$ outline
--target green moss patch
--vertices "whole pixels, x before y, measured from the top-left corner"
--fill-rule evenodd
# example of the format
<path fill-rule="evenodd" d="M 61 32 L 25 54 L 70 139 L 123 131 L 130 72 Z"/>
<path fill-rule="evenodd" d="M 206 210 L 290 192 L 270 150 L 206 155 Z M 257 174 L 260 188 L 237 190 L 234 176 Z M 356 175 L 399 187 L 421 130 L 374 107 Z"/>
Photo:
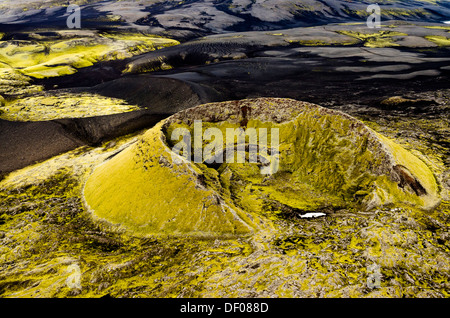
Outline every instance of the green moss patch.
<path fill-rule="evenodd" d="M 60 93 L 55 95 L 36 95 L 15 100 L 15 101 L 5 103 L 4 107 L 0 107 L 1 112 L 0 118 L 12 121 L 37 121 L 50 120 L 64 118 L 77 118 L 107 115 L 132 111 L 139 110 L 139 106 L 131 105 L 120 99 L 104 97 L 99 95 L 85 93 L 81 94 L 67 93 Z"/>
<path fill-rule="evenodd" d="M 179 165 L 175 164 L 167 148 L 161 140 L 160 129 L 161 125 L 157 125 L 146 134 L 142 140 L 133 146 L 97 168 L 86 184 L 84 191 L 86 201 L 96 217 L 141 234 L 157 234 L 182 235 L 189 234 L 201 236 L 235 234 L 244 234 L 250 232 L 251 228 L 242 220 L 234 209 L 218 196 L 216 192 L 202 185 L 200 170 L 189 163 Z M 115 177 L 111 178 L 111 172 Z"/>
<path fill-rule="evenodd" d="M 353 37 L 362 41 L 366 47 L 379 48 L 386 47 L 399 46 L 395 43 L 395 39 L 392 37 L 399 36 L 407 36 L 407 34 L 393 31 L 389 30 L 383 30 L 376 33 L 365 33 L 354 31 L 337 31 L 337 33 Z"/>
<path fill-rule="evenodd" d="M 145 53 L 156 49 L 179 44 L 179 42 L 169 39 L 137 33 L 98 33 L 86 34 L 82 33 L 78 35 L 61 31 L 60 39 L 18 40 L 4 41 L 0 43 L 0 62 L 3 63 L 25 75 L 36 78 L 56 77 L 75 73 L 76 69 L 90 66 L 97 62 L 127 58 L 139 54 Z"/>
<path fill-rule="evenodd" d="M 425 38 L 430 41 L 435 43 L 440 46 L 450 46 L 450 38 L 442 36 L 426 36 Z"/>

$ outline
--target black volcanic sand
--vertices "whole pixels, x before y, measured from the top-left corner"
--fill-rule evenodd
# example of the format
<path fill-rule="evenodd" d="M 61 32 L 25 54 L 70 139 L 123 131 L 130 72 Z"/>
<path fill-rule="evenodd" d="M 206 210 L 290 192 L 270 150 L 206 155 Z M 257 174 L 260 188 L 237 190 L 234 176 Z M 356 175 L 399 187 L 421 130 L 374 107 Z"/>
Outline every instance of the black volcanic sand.
<path fill-rule="evenodd" d="M 447 49 L 437 56 L 445 57 L 447 61 L 432 62 L 425 59 L 423 63 L 406 65 L 405 69 L 396 71 L 396 67 L 400 64 L 386 61 L 378 62 L 362 62 L 356 57 L 325 58 L 318 56 L 313 53 L 303 53 L 291 58 L 267 57 L 257 57 L 250 59 L 231 61 L 227 61 L 205 66 L 200 66 L 194 69 L 178 70 L 162 76 L 198 83 L 210 87 L 219 92 L 222 100 L 229 100 L 256 97 L 287 97 L 327 105 L 352 103 L 353 104 L 365 104 L 370 103 L 381 98 L 413 92 L 428 91 L 438 89 L 449 88 L 449 81 L 450 71 L 439 69 L 449 64 L 448 53 Z M 386 77 L 377 78 L 381 72 L 376 72 L 377 67 L 383 67 L 391 71 L 384 72 Z"/>

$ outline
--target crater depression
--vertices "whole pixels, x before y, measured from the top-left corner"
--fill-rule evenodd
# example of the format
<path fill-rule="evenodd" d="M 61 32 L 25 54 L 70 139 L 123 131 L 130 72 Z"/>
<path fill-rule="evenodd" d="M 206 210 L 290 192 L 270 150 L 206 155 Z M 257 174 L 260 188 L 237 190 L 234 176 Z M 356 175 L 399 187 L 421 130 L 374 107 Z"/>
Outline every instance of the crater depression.
<path fill-rule="evenodd" d="M 87 181 L 84 190 L 85 203 L 96 218 L 142 235 L 196 235 L 205 236 L 240 235 L 254 232 L 273 216 L 290 218 L 317 211 L 329 213 L 339 209 L 359 209 L 368 210 L 393 203 L 413 206 L 426 210 L 433 209 L 439 202 L 439 188 L 434 175 L 424 162 L 389 139 L 377 133 L 349 115 L 313 104 L 289 99 L 259 98 L 207 104 L 181 111 L 162 121 L 149 130 L 132 145 L 97 167 Z M 193 143 L 196 135 L 195 122 L 202 120 L 201 136 L 211 127 L 224 134 L 231 129 L 236 133 L 233 139 L 202 138 L 201 150 L 213 154 L 215 158 L 223 157 L 223 153 L 213 153 L 215 149 L 237 148 L 242 141 L 246 160 L 242 162 L 222 160 L 196 162 L 193 158 L 194 154 L 176 154 L 172 151 L 179 140 L 172 140 L 173 132 L 179 128 L 191 132 L 189 142 Z M 264 132 L 258 136 L 270 142 L 267 148 L 257 147 L 257 161 L 249 162 L 250 149 L 255 149 L 255 141 L 247 131 Z M 261 173 L 273 159 L 267 158 L 276 154 L 278 167 L 273 173 Z M 277 152 L 273 152 L 274 140 L 270 132 L 277 130 Z"/>

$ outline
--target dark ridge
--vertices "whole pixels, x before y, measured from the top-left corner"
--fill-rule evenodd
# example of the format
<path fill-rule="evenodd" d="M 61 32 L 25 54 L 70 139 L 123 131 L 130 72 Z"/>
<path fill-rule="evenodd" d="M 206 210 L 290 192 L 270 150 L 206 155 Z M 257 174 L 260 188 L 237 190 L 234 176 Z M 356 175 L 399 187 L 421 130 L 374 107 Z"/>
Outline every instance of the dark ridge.
<path fill-rule="evenodd" d="M 85 91 L 99 94 L 105 96 L 124 99 L 129 103 L 137 105 L 141 108 L 151 110 L 152 113 L 174 113 L 179 110 L 195 106 L 209 101 L 208 96 L 212 96 L 215 92 L 209 92 L 207 87 L 202 90 L 202 86 L 198 84 L 186 82 L 171 78 L 160 77 L 149 74 L 140 74 L 121 77 L 121 78 L 100 84 L 91 88 L 86 88 L 74 89 L 73 92 Z"/>
<path fill-rule="evenodd" d="M 122 77 L 122 72 L 126 65 L 131 59 L 124 59 L 122 60 L 105 61 L 96 63 L 92 66 L 78 69 L 76 73 L 69 75 L 39 79 L 35 79 L 31 82 L 36 85 L 43 85 L 45 90 L 51 90 L 56 88 L 60 89 L 65 88 L 86 87 L 90 87 Z"/>
<path fill-rule="evenodd" d="M 139 111 L 127 113 L 105 116 L 37 122 L 12 122 L 0 119 L 0 135 L 2 136 L 0 144 L 0 175 L 28 166 L 82 146 L 98 146 L 105 141 L 151 127 L 161 120 L 169 116 L 171 114 L 153 114 L 148 111 Z"/>

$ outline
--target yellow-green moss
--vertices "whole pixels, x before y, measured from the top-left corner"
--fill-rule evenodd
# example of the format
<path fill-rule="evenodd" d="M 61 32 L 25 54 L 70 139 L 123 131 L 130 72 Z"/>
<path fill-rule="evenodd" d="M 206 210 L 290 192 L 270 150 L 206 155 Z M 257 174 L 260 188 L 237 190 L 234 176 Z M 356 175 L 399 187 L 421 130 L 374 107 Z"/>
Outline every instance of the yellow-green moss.
<path fill-rule="evenodd" d="M 383 30 L 376 33 L 365 33 L 354 31 L 337 31 L 337 33 L 353 37 L 362 41 L 366 47 L 379 48 L 383 47 L 387 47 L 398 46 L 393 38 L 393 37 L 398 36 L 407 36 L 407 34 L 388 30 Z"/>
<path fill-rule="evenodd" d="M 107 115 L 132 111 L 139 110 L 139 106 L 131 105 L 120 99 L 104 97 L 99 95 L 85 93 L 81 94 L 63 93 L 54 96 L 40 95 L 27 97 L 8 102 L 1 108 L 2 112 L 0 118 L 12 121 L 37 121 L 50 120 L 64 118 L 77 118 Z"/>
<path fill-rule="evenodd" d="M 3 63 L 0 63 L 0 94 L 3 94 L 13 96 L 29 95 L 43 91 L 43 86 L 39 85 L 30 85 L 31 78 L 22 74 L 17 70 L 14 69 Z"/>
<path fill-rule="evenodd" d="M 26 75 L 37 78 L 53 77 L 72 74 L 79 68 L 90 66 L 99 61 L 103 61 L 128 58 L 134 55 L 145 53 L 159 48 L 180 44 L 177 41 L 154 36 L 136 33 L 101 33 L 88 36 L 74 36 L 68 39 L 64 37 L 60 40 L 22 41 L 8 41 L 2 42 L 3 47 L 0 50 L 0 62 L 4 63 Z"/>
<path fill-rule="evenodd" d="M 437 199 L 439 196 L 439 189 L 434 175 L 426 164 L 421 160 L 402 147 L 386 137 L 379 134 L 376 135 L 380 138 L 392 154 L 396 164 L 399 165 L 410 168 L 414 175 L 420 182 L 427 192 L 426 196 L 417 197 L 419 204 L 429 208 L 433 208 L 441 201 Z M 414 199 L 411 196 L 410 199 Z"/>
<path fill-rule="evenodd" d="M 18 171 L 7 178 L 8 190 L 4 190 L 5 182 L 0 182 L 0 290 L 1 297 L 96 297 L 108 295 L 112 297 L 367 297 L 449 297 L 448 290 L 450 268 L 448 240 L 444 240 L 449 224 L 450 202 L 444 202 L 434 211 L 428 213 L 415 209 L 381 209 L 367 214 L 347 210 L 321 219 L 280 222 L 269 231 L 262 231 L 251 236 L 227 239 L 169 238 L 139 238 L 132 234 L 112 232 L 93 223 L 88 213 L 84 212 L 79 200 L 81 186 L 72 177 L 93 165 L 85 158 L 91 151 L 107 158 L 121 149 L 102 148 L 73 152 L 71 160 L 53 159 L 53 175 L 29 174 L 30 169 Z M 368 265 L 377 264 L 382 275 L 380 288 L 369 289 L 366 283 L 369 276 Z M 68 271 L 73 266 L 79 266 L 81 289 L 71 289 L 65 282 L 74 271 Z M 52 167 L 44 163 L 32 167 L 37 173 L 44 168 L 50 172 Z M 70 167 L 80 160 L 84 163 L 73 170 L 59 167 Z M 13 183 L 22 178 L 25 183 Z"/>
<path fill-rule="evenodd" d="M 450 46 L 450 38 L 449 38 L 442 36 L 425 36 L 426 39 L 430 41 L 435 43 L 440 46 Z"/>
<path fill-rule="evenodd" d="M 171 141 L 172 132 L 178 128 L 186 128 L 191 134 L 192 150 L 195 144 L 195 133 L 204 134 L 205 130 L 212 127 L 218 128 L 224 136 L 222 150 L 227 148 L 227 128 L 236 129 L 242 125 L 242 114 L 236 112 L 234 104 L 209 104 L 179 113 L 164 121 L 153 128 L 135 145 L 99 167 L 89 179 L 85 189 L 86 200 L 95 215 L 115 224 L 121 225 L 138 233 L 165 234 L 235 233 L 229 219 L 234 214 L 241 230 L 236 233 L 246 233 L 244 224 L 253 224 L 245 214 L 256 216 L 294 216 L 301 212 L 347 208 L 363 208 L 368 209 L 393 203 L 411 205 L 430 210 L 439 202 L 438 188 L 433 174 L 425 164 L 410 153 L 386 138 L 380 136 L 352 117 L 311 104 L 279 99 L 257 99 L 241 101 L 250 110 L 263 113 L 246 119 L 246 128 L 267 128 L 268 148 L 272 147 L 270 133 L 272 128 L 279 130 L 279 170 L 269 177 L 262 174 L 258 163 L 248 163 L 248 152 L 246 156 L 247 163 L 224 163 L 218 168 L 213 168 L 203 163 L 193 163 L 184 159 L 175 163 L 170 149 L 179 141 Z M 426 195 L 415 193 L 409 184 L 400 186 L 401 177 L 395 169 L 399 165 L 425 188 Z M 214 114 L 214 107 L 220 107 L 222 120 L 203 122 L 201 132 L 195 132 L 194 120 Z M 284 110 L 280 114 L 286 120 L 263 120 L 263 116 L 275 116 L 271 109 Z M 220 226 L 213 226 L 211 222 L 223 210 L 226 215 Z M 202 139 L 202 151 L 211 142 Z M 207 208 L 210 216 L 198 219 Z M 186 219 L 186 212 L 190 210 L 190 220 Z M 296 103 L 297 107 L 286 106 Z"/>
<path fill-rule="evenodd" d="M 425 26 L 425 28 L 432 29 L 442 30 L 446 30 L 450 31 L 450 26 Z"/>
<path fill-rule="evenodd" d="M 161 123 L 148 131 L 140 142 L 118 155 L 113 159 L 97 168 L 86 184 L 84 192 L 87 203 L 97 217 L 142 234 L 195 235 L 220 235 L 249 233 L 251 229 L 245 222 L 240 219 L 236 211 L 225 203 L 221 203 L 218 194 L 211 190 L 202 186 L 198 178 L 201 173 L 197 168 L 189 163 L 178 165 L 174 163 L 170 153 L 162 141 L 160 132 Z"/>

